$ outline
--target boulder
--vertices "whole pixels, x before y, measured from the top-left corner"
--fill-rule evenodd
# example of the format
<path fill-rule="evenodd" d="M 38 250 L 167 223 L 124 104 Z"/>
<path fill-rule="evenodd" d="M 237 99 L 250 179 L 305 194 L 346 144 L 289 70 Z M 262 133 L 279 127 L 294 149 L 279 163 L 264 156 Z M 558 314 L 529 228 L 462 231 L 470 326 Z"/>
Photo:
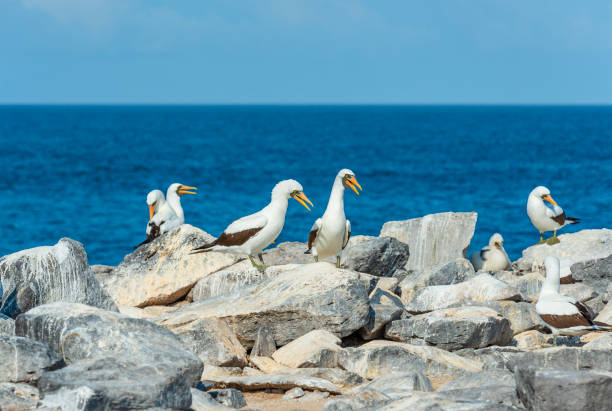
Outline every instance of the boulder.
<path fill-rule="evenodd" d="M 593 411 L 610 409 L 610 395 L 612 391 L 612 372 L 591 370 L 586 371 L 554 370 L 528 367 L 520 368 L 515 372 L 518 396 L 527 409 L 536 411 L 543 410 L 586 410 Z"/>
<path fill-rule="evenodd" d="M 560 294 L 573 298 L 578 301 L 585 302 L 590 300 L 598 296 L 598 293 L 591 287 L 585 284 L 577 283 L 572 284 L 566 284 L 560 286 Z"/>
<path fill-rule="evenodd" d="M 466 258 L 468 249 L 473 235 L 478 214 L 474 212 L 460 213 L 446 212 L 403 221 L 392 221 L 384 224 L 380 232 L 380 237 L 392 237 L 409 245 L 411 255 L 405 267 L 409 270 L 415 270 L 449 262 L 461 257 Z"/>
<path fill-rule="evenodd" d="M 0 316 L 0 334 L 14 335 L 15 326 L 15 322 L 12 318 Z"/>
<path fill-rule="evenodd" d="M 494 309 L 510 321 L 511 328 L 514 335 L 530 330 L 545 330 L 548 328 L 537 313 L 534 305 L 525 302 L 503 301 L 498 301 L 487 303 L 487 306 Z"/>
<path fill-rule="evenodd" d="M 600 293 L 605 293 L 610 287 L 612 276 L 612 245 L 609 245 L 610 250 L 610 254 L 606 257 L 594 259 L 577 263 L 571 266 L 572 277 L 577 281 L 580 281 L 592 287 Z"/>
<path fill-rule="evenodd" d="M 482 273 L 467 281 L 457 284 L 430 286 L 420 289 L 414 293 L 412 299 L 405 304 L 405 308 L 408 312 L 415 313 L 423 313 L 471 301 L 480 302 L 505 300 L 520 301 L 521 297 L 520 293 L 514 288 L 501 281 L 497 280 L 488 274 Z"/>
<path fill-rule="evenodd" d="M 186 325 L 191 322 L 213 317 L 225 320 L 235 333 L 244 347 L 252 349 L 258 328 L 265 326 L 270 330 L 276 343 L 282 346 L 314 329 L 323 329 L 342 337 L 348 336 L 368 322 L 369 307 L 367 291 L 359 274 L 351 271 L 336 268 L 329 263 L 321 262 L 306 265 L 284 272 L 257 285 L 243 288 L 231 294 L 192 303 L 160 318 L 158 324 L 171 328 L 179 324 Z"/>
<path fill-rule="evenodd" d="M 1 288 L 5 291 L 2 295 L 2 313 L 14 318 L 21 313 L 26 312 L 32 308 L 44 304 L 58 301 L 82 303 L 108 310 L 117 311 L 117 307 L 109 295 L 100 285 L 93 275 L 89 267 L 85 251 L 81 243 L 63 237 L 55 246 L 43 246 L 21 251 L 0 258 L 0 276 Z"/>
<path fill-rule="evenodd" d="M 391 237 L 375 237 L 367 241 L 352 245 L 347 246 L 342 255 L 342 262 L 345 267 L 352 270 L 366 273 L 381 277 L 391 277 L 397 269 L 404 267 L 410 256 L 408 245 Z"/>
<path fill-rule="evenodd" d="M 334 368 L 337 364 L 337 354 L 341 349 L 340 345 L 342 342 L 337 336 L 325 330 L 313 330 L 282 347 L 272 354 L 272 358 L 277 362 L 288 367 L 299 368 Z"/>
<path fill-rule="evenodd" d="M 535 330 L 528 331 L 522 332 L 514 336 L 514 340 L 518 348 L 525 350 L 530 350 L 539 349 L 548 344 L 548 340 L 550 339 L 550 335 L 544 334 L 542 332 Z"/>
<path fill-rule="evenodd" d="M 239 258 L 232 254 L 212 252 L 196 254 L 190 254 L 195 247 L 213 241 L 214 237 L 203 231 L 188 224 L 184 224 L 176 229 L 157 238 L 151 242 L 138 247 L 133 253 L 126 255 L 123 261 L 108 274 L 99 274 L 97 278 L 113 298 L 118 305 L 142 307 L 153 305 L 166 305 L 174 302 L 184 297 L 199 280 L 209 274 L 231 265 Z"/>
<path fill-rule="evenodd" d="M 612 301 L 607 303 L 605 307 L 599 313 L 595 319 L 597 321 L 612 325 Z"/>
<path fill-rule="evenodd" d="M 0 406 L 1 410 L 14 411 L 28 410 L 36 408 L 39 401 L 39 393 L 37 388 L 27 384 L 15 383 L 8 383 L 4 382 L 0 384 Z"/>
<path fill-rule="evenodd" d="M 292 264 L 306 264 L 315 263 L 312 254 L 304 254 L 308 247 L 307 248 L 307 243 L 301 242 L 284 242 L 277 245 L 276 247 L 268 249 L 264 251 L 264 261 L 267 266 L 285 265 Z M 325 261 L 335 264 L 337 259 L 334 256 L 318 260 L 321 262 Z"/>
<path fill-rule="evenodd" d="M 35 383 L 44 371 L 56 368 L 63 365 L 62 359 L 45 344 L 27 338 L 0 334 L 0 365 L 0 382 L 18 382 Z"/>
<path fill-rule="evenodd" d="M 525 351 L 519 348 L 510 346 L 491 346 L 479 349 L 474 349 L 470 348 L 457 351 L 454 353 L 461 356 L 461 357 L 480 362 L 483 366 L 483 370 L 503 370 L 509 368 L 509 363 L 522 355 Z"/>
<path fill-rule="evenodd" d="M 129 363 L 139 364 L 141 372 L 154 373 L 160 378 L 172 379 L 175 384 L 181 383 L 187 388 L 199 380 L 203 367 L 202 361 L 184 347 L 180 340 L 171 332 L 148 321 L 129 317 L 118 313 L 106 311 L 93 307 L 75 303 L 52 303 L 34 308 L 16 319 L 16 334 L 48 344 L 51 349 L 63 357 L 66 363 L 76 365 L 82 360 L 109 359 L 115 360 L 116 364 L 112 364 L 114 372 Z M 103 373 L 103 368 L 94 371 Z M 97 366 L 105 364 L 101 361 Z"/>
<path fill-rule="evenodd" d="M 505 282 L 519 291 L 526 301 L 537 301 L 545 275 L 538 272 L 533 272 L 518 276 L 513 274 L 505 278 L 495 277 Z"/>
<path fill-rule="evenodd" d="M 579 371 L 580 370 L 595 370 L 612 371 L 612 351 L 608 350 L 589 349 L 573 347 L 552 347 L 533 351 L 526 351 L 508 360 L 506 367 L 511 371 L 520 368 L 525 369 L 531 366 L 541 368 Z"/>
<path fill-rule="evenodd" d="M 209 393 L 199 390 L 200 389 L 191 388 L 192 402 L 190 409 L 194 411 L 228 411 L 233 409 L 222 405 L 214 399 L 212 397 Z"/>
<path fill-rule="evenodd" d="M 342 388 L 323 379 L 311 377 L 305 377 L 294 375 L 272 374 L 255 376 L 222 376 L 210 378 L 216 387 L 222 387 L 235 388 L 241 391 L 255 391 L 267 389 L 277 389 L 288 390 L 297 387 L 307 390 L 312 390 L 325 391 L 334 394 L 340 394 Z"/>
<path fill-rule="evenodd" d="M 442 410 L 449 411 L 463 411 L 472 410 L 476 411 L 507 410 L 511 410 L 515 408 L 507 405 L 498 404 L 496 400 L 491 401 L 487 400 L 475 400 L 467 398 L 455 397 L 446 392 L 442 393 L 432 393 L 415 391 L 411 396 L 407 396 L 393 401 L 382 406 L 377 406 L 376 409 L 383 411 L 402 411 L 406 410 L 417 411 Z"/>
<path fill-rule="evenodd" d="M 226 389 L 222 389 L 208 392 L 212 398 L 220 404 L 230 408 L 237 409 L 241 408 L 247 405 L 247 403 L 242 393 L 234 388 L 230 388 Z"/>
<path fill-rule="evenodd" d="M 544 261 L 547 256 L 553 256 L 574 264 L 605 258 L 612 254 L 612 230 L 605 229 L 588 229 L 574 233 L 558 235 L 560 243 L 552 246 L 545 244 L 534 245 L 524 250 L 521 257 L 517 262 L 518 268 L 522 271 L 538 271 L 544 273 Z M 576 269 L 572 269 L 572 277 L 575 271 L 578 272 L 579 265 Z"/>
<path fill-rule="evenodd" d="M 250 356 L 258 356 L 269 357 L 276 351 L 277 347 L 273 337 L 272 333 L 269 328 L 265 327 L 260 327 L 257 331 L 253 347 L 250 353 Z"/>
<path fill-rule="evenodd" d="M 394 277 L 380 277 L 376 283 L 376 287 L 384 291 L 388 291 L 392 293 L 397 294 L 398 293 L 398 289 L 399 279 Z"/>
<path fill-rule="evenodd" d="M 303 397 L 305 393 L 304 392 L 301 388 L 297 387 L 288 391 L 283 395 L 282 399 L 285 400 L 295 399 L 296 398 Z"/>
<path fill-rule="evenodd" d="M 444 350 L 428 346 L 419 346 L 396 342 L 380 340 L 375 340 L 358 347 L 344 349 L 339 353 L 338 360 L 339 366 L 344 369 L 358 374 L 365 378 L 371 379 L 395 372 L 404 372 L 408 370 L 425 373 L 429 378 L 442 376 L 457 377 L 470 372 L 477 372 L 482 370 L 482 364 L 477 361 L 466 359 Z"/>
<path fill-rule="evenodd" d="M 509 345 L 512 339 L 512 332 L 509 321 L 493 310 L 485 307 L 475 307 L 448 308 L 418 315 L 405 319 L 394 321 L 387 326 L 385 333 L 385 337 L 392 340 L 413 343 L 417 340 L 421 340 L 430 345 L 434 345 L 440 348 L 451 351 L 467 347 L 476 348 L 481 348 L 491 345 Z"/>
<path fill-rule="evenodd" d="M 367 383 L 354 388 L 347 394 L 352 395 L 362 393 L 362 392 L 373 391 L 382 393 L 393 399 L 400 398 L 404 396 L 411 395 L 413 391 L 424 391 L 429 392 L 433 391 L 433 387 L 429 379 L 423 373 L 417 372 L 404 372 L 402 373 L 393 373 L 378 377 Z"/>
<path fill-rule="evenodd" d="M 361 328 L 360 333 L 361 337 L 365 340 L 371 340 L 377 338 L 383 334 L 384 328 L 388 323 L 394 320 L 399 319 L 404 309 L 399 297 L 389 291 L 386 291 L 377 287 L 370 295 L 370 311 L 368 323 Z"/>
<path fill-rule="evenodd" d="M 600 335 L 595 338 L 583 346 L 583 348 L 587 349 L 608 350 L 612 350 L 612 333 L 605 333 L 607 334 Z"/>
<path fill-rule="evenodd" d="M 393 401 L 390 397 L 377 391 L 364 391 L 359 393 L 351 395 L 345 395 L 336 397 L 326 402 L 323 407 L 322 411 L 342 411 L 365 410 L 375 410 Z"/>
<path fill-rule="evenodd" d="M 437 392 L 454 397 L 465 399 L 505 404 L 509 406 L 518 406 L 519 402 L 516 392 L 515 376 L 507 370 L 493 370 L 479 373 L 472 373 L 449 382 L 439 387 Z"/>

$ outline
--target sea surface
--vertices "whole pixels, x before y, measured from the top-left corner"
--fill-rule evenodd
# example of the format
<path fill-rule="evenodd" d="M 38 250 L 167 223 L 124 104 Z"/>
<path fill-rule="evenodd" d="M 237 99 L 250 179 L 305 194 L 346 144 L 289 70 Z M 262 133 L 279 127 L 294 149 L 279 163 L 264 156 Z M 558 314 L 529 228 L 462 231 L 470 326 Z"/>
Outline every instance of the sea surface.
<path fill-rule="evenodd" d="M 277 241 L 306 241 L 312 222 L 324 212 L 334 176 L 342 168 L 351 168 L 364 189 L 359 197 L 349 190 L 345 195 L 345 209 L 355 234 L 378 235 L 385 221 L 407 219 L 444 211 L 478 211 L 478 221 L 471 250 L 485 245 L 493 232 L 501 232 L 512 260 L 519 258 L 522 250 L 539 239 L 525 213 L 527 194 L 537 185 L 547 185 L 567 215 L 583 218 L 581 224 L 565 228 L 562 233 L 588 228 L 612 227 L 612 107 L 532 106 L 0 106 L 0 208 L 1 212 L 0 255 L 31 247 L 54 244 L 64 236 L 83 242 L 91 264 L 118 264 L 145 236 L 148 213 L 145 197 L 148 191 L 176 182 L 199 187 L 199 195 L 181 198 L 187 222 L 218 236 L 230 221 L 260 209 L 268 203 L 271 189 L 279 179 L 296 178 L 316 207 L 310 212 L 291 199 L 284 230 Z"/>

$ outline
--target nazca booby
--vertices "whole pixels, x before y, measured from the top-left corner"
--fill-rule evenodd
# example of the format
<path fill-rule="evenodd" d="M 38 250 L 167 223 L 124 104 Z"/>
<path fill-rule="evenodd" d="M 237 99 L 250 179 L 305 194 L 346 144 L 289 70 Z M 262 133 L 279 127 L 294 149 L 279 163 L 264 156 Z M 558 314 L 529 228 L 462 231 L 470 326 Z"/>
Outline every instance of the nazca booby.
<path fill-rule="evenodd" d="M 579 219 L 566 216 L 563 210 L 551 197 L 549 189 L 543 186 L 538 186 L 530 192 L 527 203 L 527 213 L 533 225 L 540 233 L 540 240 L 539 244 L 543 243 L 543 233 L 547 231 L 554 231 L 553 236 L 546 241 L 547 244 L 552 245 L 559 243 L 556 233 L 558 230 L 567 225 L 579 223 Z M 551 208 L 544 204 L 544 201 L 551 203 L 553 207 Z"/>
<path fill-rule="evenodd" d="M 491 270 L 495 271 L 506 270 L 510 268 L 511 264 L 503 245 L 504 240 L 500 233 L 495 233 L 490 238 L 488 245 L 482 248 L 479 252 L 471 253 L 470 260 L 476 271 L 483 270 Z"/>
<path fill-rule="evenodd" d="M 158 210 L 162 207 L 165 202 L 165 197 L 162 191 L 156 189 L 149 192 L 147 196 L 147 203 L 149 211 L 149 222 Z"/>

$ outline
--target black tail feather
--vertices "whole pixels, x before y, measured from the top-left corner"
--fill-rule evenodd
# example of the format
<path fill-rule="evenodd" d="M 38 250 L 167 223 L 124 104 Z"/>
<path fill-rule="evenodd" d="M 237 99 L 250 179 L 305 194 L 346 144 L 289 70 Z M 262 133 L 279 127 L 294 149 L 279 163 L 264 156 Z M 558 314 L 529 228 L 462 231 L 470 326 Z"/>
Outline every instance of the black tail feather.
<path fill-rule="evenodd" d="M 211 248 L 216 245 L 216 241 L 214 241 L 212 242 L 204 245 L 193 249 L 192 250 L 190 253 L 190 255 L 192 254 L 196 254 L 205 252 L 212 251 Z"/>
<path fill-rule="evenodd" d="M 303 253 L 306 254 L 311 254 L 311 249 L 310 248 L 308 249 Z"/>
<path fill-rule="evenodd" d="M 575 224 L 580 223 L 580 219 L 578 218 L 570 217 L 566 217 L 566 221 L 569 221 L 569 224 Z"/>

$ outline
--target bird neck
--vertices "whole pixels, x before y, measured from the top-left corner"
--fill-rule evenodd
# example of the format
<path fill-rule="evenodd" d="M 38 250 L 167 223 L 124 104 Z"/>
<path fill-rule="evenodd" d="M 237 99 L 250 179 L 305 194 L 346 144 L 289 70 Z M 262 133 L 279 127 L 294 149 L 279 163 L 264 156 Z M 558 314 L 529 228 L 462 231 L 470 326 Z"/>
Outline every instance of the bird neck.
<path fill-rule="evenodd" d="M 330 195 L 326 211 L 329 210 L 344 210 L 344 196 L 345 188 L 342 182 L 342 178 L 336 177 Z"/>
<path fill-rule="evenodd" d="M 560 294 L 560 280 L 558 274 L 556 275 L 547 276 L 542 285 L 541 294 L 547 295 L 554 294 Z"/>
<path fill-rule="evenodd" d="M 173 192 L 169 193 L 168 193 L 166 197 L 166 201 L 170 206 L 177 216 L 182 220 L 184 219 L 184 215 L 183 210 L 181 204 L 179 195 Z"/>

